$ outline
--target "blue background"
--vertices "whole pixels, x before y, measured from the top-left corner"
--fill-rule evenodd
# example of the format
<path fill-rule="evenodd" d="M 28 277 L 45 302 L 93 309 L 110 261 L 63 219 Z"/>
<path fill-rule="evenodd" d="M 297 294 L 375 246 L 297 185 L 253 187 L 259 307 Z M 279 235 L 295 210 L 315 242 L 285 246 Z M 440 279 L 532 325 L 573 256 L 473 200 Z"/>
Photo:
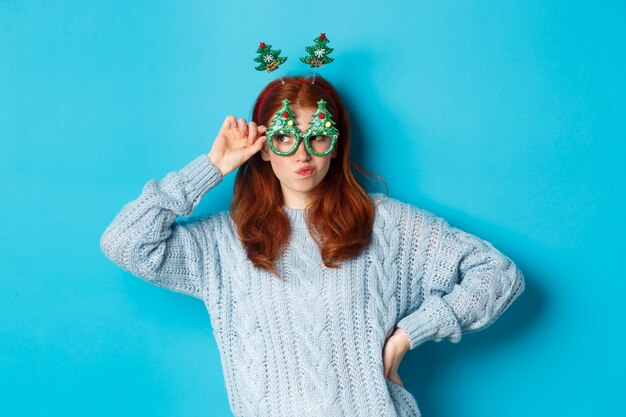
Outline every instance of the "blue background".
<path fill-rule="evenodd" d="M 321 31 L 327 34 L 336 61 L 320 70 L 342 93 L 354 120 L 354 151 L 358 164 L 383 176 L 392 196 L 433 211 L 454 225 L 490 241 L 523 268 L 528 289 L 488 330 L 465 335 L 460 344 L 429 342 L 406 354 L 398 373 L 417 400 L 424 417 L 493 416 L 615 415 L 625 412 L 624 301 L 626 282 L 623 265 L 625 150 L 626 7 L 623 2 L 493 1 L 394 1 L 348 2 L 66 1 L 44 2 L 0 0 L 0 175 L 2 179 L 0 261 L 0 415 L 181 416 L 231 416 L 219 356 L 203 302 L 155 287 L 126 273 L 105 258 L 98 247 L 101 233 L 124 204 L 137 196 L 146 182 L 181 167 L 209 149 L 226 115 L 248 118 L 258 91 L 275 76 L 308 70 L 297 58 Z M 260 40 L 273 45 L 290 58 L 277 73 L 255 72 L 253 59 Z M 194 214 L 227 209 L 234 180 L 233 174 L 206 196 Z"/>

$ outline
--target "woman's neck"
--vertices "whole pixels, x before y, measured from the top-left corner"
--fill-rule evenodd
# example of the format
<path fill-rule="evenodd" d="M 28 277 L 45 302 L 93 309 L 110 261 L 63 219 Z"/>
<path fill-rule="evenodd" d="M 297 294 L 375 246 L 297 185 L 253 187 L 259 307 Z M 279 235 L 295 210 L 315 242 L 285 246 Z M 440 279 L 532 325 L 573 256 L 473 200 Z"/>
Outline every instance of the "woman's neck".
<path fill-rule="evenodd" d="M 312 201 L 313 197 L 309 194 L 302 192 L 296 192 L 292 190 L 287 190 L 283 189 L 283 206 L 286 207 L 298 210 L 306 209 Z"/>

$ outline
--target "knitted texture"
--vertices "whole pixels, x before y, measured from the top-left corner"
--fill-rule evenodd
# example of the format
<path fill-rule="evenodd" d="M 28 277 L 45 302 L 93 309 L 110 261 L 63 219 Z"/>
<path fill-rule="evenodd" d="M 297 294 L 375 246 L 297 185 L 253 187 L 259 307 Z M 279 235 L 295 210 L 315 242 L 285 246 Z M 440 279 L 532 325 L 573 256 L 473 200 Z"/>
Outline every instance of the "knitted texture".
<path fill-rule="evenodd" d="M 438 342 L 445 338 L 458 344 L 462 333 L 484 329 L 496 320 L 525 287 L 523 274 L 512 261 L 484 240 L 451 226 L 443 219 L 427 211 L 379 193 L 370 193 L 376 212 L 371 244 L 359 255 L 343 262 L 340 269 L 329 269 L 323 264 L 320 253 L 305 224 L 305 210 L 282 207 L 293 226 L 287 248 L 278 265 L 283 281 L 251 264 L 235 231 L 235 226 L 228 211 L 180 220 L 177 216 L 189 216 L 206 193 L 222 181 L 222 175 L 206 154 L 201 154 L 181 169 L 168 173 L 162 180 L 151 179 L 145 185 L 139 197 L 125 205 L 104 232 L 100 241 L 101 249 L 108 258 L 123 269 L 153 284 L 203 300 L 207 308 L 220 354 L 230 406 L 236 417 L 329 417 L 336 416 L 365 417 L 420 417 L 417 401 L 405 388 L 385 378 L 382 358 L 383 344 L 397 326 L 409 335 L 411 350 L 429 340 Z"/>

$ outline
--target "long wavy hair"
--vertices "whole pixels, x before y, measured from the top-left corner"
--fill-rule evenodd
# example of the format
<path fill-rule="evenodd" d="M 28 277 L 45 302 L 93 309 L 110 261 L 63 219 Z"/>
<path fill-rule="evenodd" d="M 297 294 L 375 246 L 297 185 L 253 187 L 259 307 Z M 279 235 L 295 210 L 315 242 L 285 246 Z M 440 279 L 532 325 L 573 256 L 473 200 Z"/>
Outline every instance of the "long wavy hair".
<path fill-rule="evenodd" d="M 268 126 L 273 115 L 280 109 L 282 100 L 287 97 L 293 106 L 316 108 L 319 100 L 323 98 L 340 134 L 336 150 L 337 154 L 322 182 L 313 190 L 314 200 L 307 208 L 305 215 L 307 228 L 319 248 L 324 265 L 329 268 L 339 268 L 341 262 L 361 253 L 370 243 L 375 213 L 375 208 L 366 190 L 353 174 L 351 166 L 362 174 L 375 176 L 384 182 L 380 176 L 357 166 L 352 159 L 350 151 L 351 139 L 349 114 L 335 88 L 320 75 L 316 75 L 313 84 L 311 76 L 295 75 L 273 80 L 261 91 L 255 102 L 251 118 L 256 124 Z M 276 266 L 277 261 L 282 255 L 291 232 L 289 218 L 282 209 L 283 199 L 280 182 L 274 173 L 270 163 L 261 158 L 258 152 L 237 169 L 233 196 L 229 209 L 240 239 L 250 261 L 257 267 L 264 269 L 282 279 Z"/>

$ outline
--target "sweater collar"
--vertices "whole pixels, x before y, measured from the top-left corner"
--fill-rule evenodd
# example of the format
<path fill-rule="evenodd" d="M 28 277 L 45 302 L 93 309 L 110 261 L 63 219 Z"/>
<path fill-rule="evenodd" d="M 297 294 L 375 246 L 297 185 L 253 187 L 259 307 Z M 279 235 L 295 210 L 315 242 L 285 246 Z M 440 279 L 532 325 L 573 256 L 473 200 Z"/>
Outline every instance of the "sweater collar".
<path fill-rule="evenodd" d="M 306 226 L 305 219 L 305 215 L 306 209 L 297 209 L 288 207 L 283 205 L 283 209 L 286 214 L 294 226 Z"/>

